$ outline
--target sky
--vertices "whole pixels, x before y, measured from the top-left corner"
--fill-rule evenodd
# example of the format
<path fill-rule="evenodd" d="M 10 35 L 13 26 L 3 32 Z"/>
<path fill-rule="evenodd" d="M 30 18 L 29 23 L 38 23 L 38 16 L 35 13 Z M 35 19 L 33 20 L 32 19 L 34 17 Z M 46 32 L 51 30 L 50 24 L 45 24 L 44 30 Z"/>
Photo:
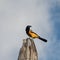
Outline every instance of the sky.
<path fill-rule="evenodd" d="M 47 43 L 43 43 L 45 42 L 38 40 L 40 39 L 34 39 L 35 44 L 38 52 L 38 59 L 41 60 L 60 60 L 60 1 L 58 0 L 0 0 L 0 60 L 17 60 L 19 53 L 20 48 L 21 48 L 23 41 L 23 39 L 25 39 L 29 37 L 26 35 L 25 28 L 27 25 L 32 25 L 32 28 L 31 29 L 37 33 L 42 37 L 46 38 L 48 41 Z"/>

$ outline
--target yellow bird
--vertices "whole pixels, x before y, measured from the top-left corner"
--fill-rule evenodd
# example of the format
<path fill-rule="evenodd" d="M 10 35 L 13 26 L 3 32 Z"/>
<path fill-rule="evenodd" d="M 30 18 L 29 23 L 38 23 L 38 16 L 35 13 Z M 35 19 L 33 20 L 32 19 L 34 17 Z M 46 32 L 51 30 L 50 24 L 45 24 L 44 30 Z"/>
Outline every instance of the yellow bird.
<path fill-rule="evenodd" d="M 37 34 L 30 29 L 30 27 L 33 27 L 29 25 L 27 26 L 26 27 L 26 32 L 29 37 L 33 38 L 37 38 L 45 42 L 47 42 L 47 40 L 43 38 L 42 38 Z"/>

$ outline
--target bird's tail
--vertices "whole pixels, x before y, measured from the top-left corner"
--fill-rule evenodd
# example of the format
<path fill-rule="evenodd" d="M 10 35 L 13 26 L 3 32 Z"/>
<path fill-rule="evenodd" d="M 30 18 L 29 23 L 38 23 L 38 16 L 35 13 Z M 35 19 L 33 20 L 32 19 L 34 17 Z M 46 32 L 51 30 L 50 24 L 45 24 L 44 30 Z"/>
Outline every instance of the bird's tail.
<path fill-rule="evenodd" d="M 47 42 L 47 40 L 43 38 L 39 37 L 39 39 L 45 42 Z"/>

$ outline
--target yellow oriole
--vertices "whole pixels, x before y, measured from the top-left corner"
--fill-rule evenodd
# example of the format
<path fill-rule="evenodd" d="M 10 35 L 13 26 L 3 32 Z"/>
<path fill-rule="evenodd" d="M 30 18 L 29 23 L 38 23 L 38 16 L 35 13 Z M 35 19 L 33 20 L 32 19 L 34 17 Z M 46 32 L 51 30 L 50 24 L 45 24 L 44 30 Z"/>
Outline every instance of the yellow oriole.
<path fill-rule="evenodd" d="M 43 38 L 42 38 L 37 34 L 30 29 L 31 26 L 29 24 L 26 28 L 26 32 L 29 37 L 33 38 L 37 38 L 45 42 L 47 42 L 47 40 Z"/>

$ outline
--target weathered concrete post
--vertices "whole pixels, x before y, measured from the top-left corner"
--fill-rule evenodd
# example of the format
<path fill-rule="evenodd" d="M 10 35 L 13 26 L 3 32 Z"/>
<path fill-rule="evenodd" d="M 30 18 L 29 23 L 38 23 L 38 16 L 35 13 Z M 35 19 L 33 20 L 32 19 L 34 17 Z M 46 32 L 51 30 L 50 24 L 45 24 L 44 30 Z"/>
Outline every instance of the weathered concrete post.
<path fill-rule="evenodd" d="M 19 52 L 18 60 L 38 60 L 38 54 L 36 48 L 36 47 L 33 40 L 29 38 L 23 40 L 23 44 Z"/>

